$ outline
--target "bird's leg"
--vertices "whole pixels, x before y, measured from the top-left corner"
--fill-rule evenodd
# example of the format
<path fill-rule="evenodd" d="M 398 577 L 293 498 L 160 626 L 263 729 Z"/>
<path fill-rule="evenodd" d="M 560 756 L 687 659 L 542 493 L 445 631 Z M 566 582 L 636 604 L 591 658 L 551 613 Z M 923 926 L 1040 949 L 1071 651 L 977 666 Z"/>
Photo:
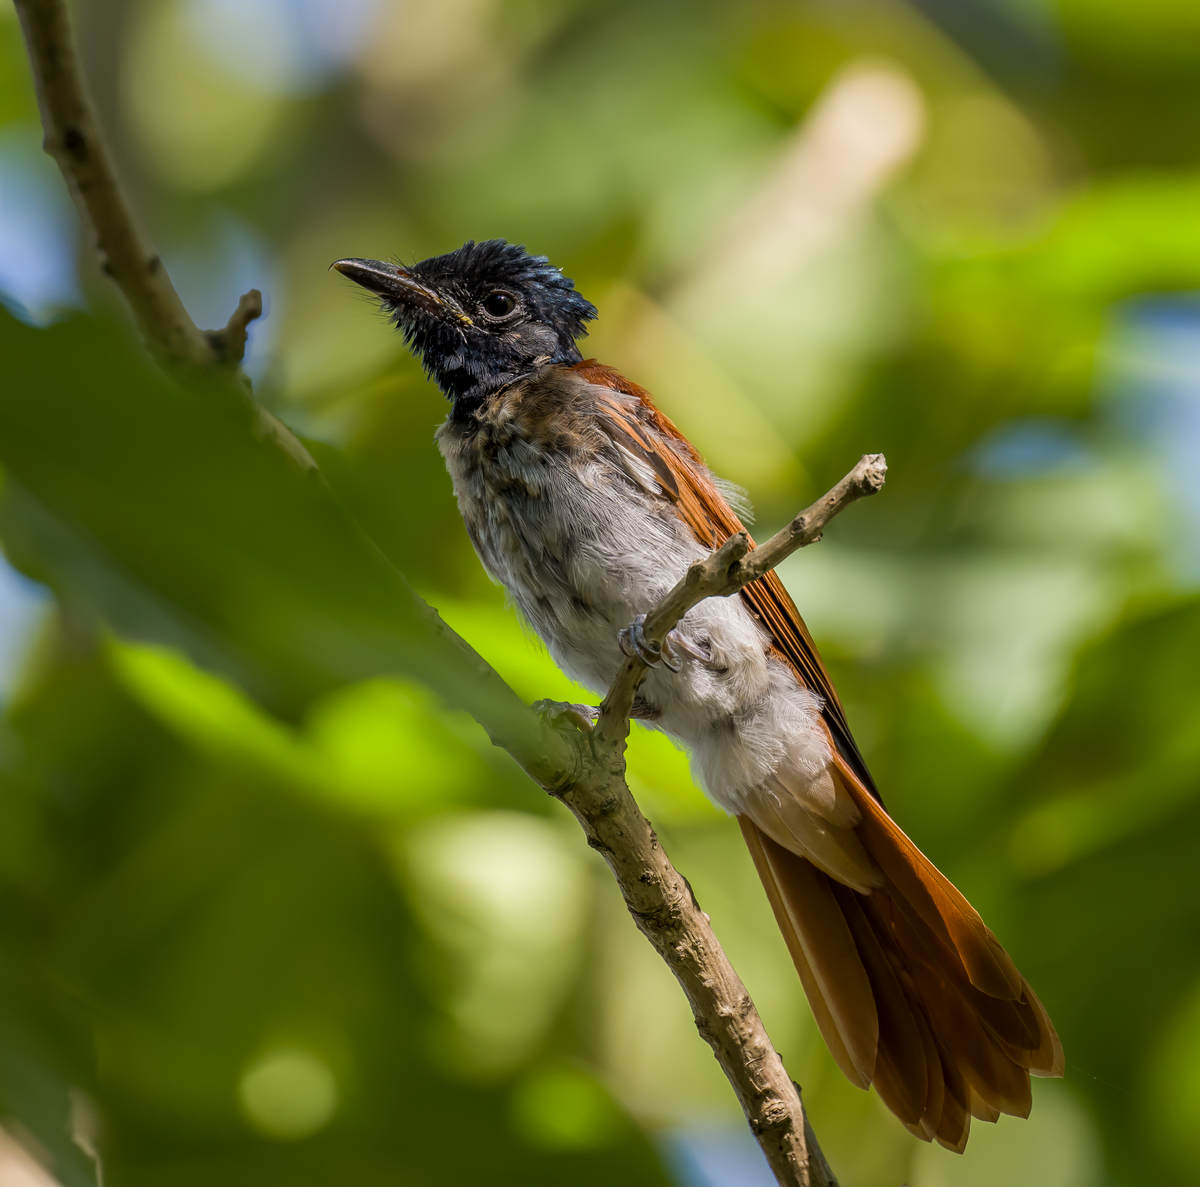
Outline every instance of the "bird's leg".
<path fill-rule="evenodd" d="M 672 629 L 666 636 L 661 646 L 653 643 L 646 638 L 644 628 L 645 614 L 636 617 L 632 623 L 618 631 L 618 643 L 623 653 L 628 656 L 637 656 L 649 667 L 655 666 L 661 661 L 670 671 L 677 672 L 681 670 L 684 655 L 702 663 L 711 662 L 712 655 L 709 649 L 692 641 L 678 629 Z"/>

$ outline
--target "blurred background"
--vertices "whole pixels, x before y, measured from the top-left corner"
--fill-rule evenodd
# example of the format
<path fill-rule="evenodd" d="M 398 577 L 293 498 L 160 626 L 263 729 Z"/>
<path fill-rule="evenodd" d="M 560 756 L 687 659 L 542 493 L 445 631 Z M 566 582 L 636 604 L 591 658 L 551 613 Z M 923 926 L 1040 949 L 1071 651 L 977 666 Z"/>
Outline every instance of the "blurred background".
<path fill-rule="evenodd" d="M 1066 1079 L 1037 1083 L 1032 1119 L 975 1125 L 965 1157 L 913 1141 L 875 1099 L 844 1082 L 822 1045 L 736 829 L 694 790 L 683 755 L 640 728 L 631 741 L 631 784 L 728 948 L 804 1096 L 829 1159 L 847 1187 L 1084 1187 L 1193 1182 L 1200 1173 L 1200 467 L 1200 8 L 1190 0 L 770 0 L 587 4 L 580 0 L 110 0 L 74 5 L 88 75 L 130 193 L 196 321 L 222 326 L 244 288 L 265 292 L 246 362 L 260 398 L 308 441 L 343 502 L 420 592 L 527 698 L 577 699 L 473 558 L 431 438 L 445 408 L 368 299 L 326 268 L 341 256 L 419 258 L 501 235 L 551 255 L 601 309 L 589 350 L 642 382 L 723 474 L 747 487 L 767 534 L 870 450 L 888 454 L 889 486 L 782 569 L 830 666 L 884 798 L 905 828 L 978 905 L 1050 1008 L 1068 1052 Z M 445 710 L 380 562 L 311 491 L 247 447 L 244 427 L 150 369 L 46 156 L 15 15 L 0 6 L 0 543 L 0 1183 L 59 1183 L 88 1184 L 97 1146 L 110 1187 L 127 1184 L 768 1184 L 767 1170 L 674 982 L 630 924 L 606 871 L 570 821 L 465 716 Z"/>

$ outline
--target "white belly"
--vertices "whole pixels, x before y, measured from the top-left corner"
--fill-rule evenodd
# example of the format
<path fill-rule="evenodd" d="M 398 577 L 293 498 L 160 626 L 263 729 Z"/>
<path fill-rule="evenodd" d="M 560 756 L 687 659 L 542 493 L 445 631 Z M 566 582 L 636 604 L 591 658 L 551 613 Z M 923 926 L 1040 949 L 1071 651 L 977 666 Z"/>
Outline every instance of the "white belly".
<path fill-rule="evenodd" d="M 657 604 L 696 559 L 707 553 L 665 501 L 631 485 L 624 477 L 598 464 L 582 471 L 541 458 L 520 457 L 520 471 L 499 498 L 494 468 L 484 479 L 476 467 L 450 465 L 460 506 L 477 552 L 491 575 L 504 585 L 562 670 L 600 696 L 607 690 L 623 658 L 617 640 L 617 631 Z M 783 767 L 790 780 L 821 781 L 830 756 L 826 735 L 819 721 L 820 699 L 798 683 L 790 668 L 768 655 L 770 640 L 739 597 L 709 599 L 691 611 L 677 628 L 713 657 L 707 664 L 687 658 L 680 673 L 657 667 L 648 674 L 639 693 L 646 721 L 679 741 L 690 753 L 698 780 L 718 804 L 735 813 Z"/>

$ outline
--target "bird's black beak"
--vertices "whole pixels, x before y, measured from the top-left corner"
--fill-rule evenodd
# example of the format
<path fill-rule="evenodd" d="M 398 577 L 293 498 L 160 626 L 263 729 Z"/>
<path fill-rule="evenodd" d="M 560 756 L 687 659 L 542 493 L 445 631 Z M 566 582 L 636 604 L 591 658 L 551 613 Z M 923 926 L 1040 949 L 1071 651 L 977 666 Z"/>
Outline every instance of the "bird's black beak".
<path fill-rule="evenodd" d="M 417 308 L 436 316 L 461 325 L 473 325 L 473 321 L 455 300 L 436 291 L 413 276 L 407 269 L 389 263 L 368 259 L 348 258 L 334 262 L 331 267 L 363 287 L 390 302 Z"/>

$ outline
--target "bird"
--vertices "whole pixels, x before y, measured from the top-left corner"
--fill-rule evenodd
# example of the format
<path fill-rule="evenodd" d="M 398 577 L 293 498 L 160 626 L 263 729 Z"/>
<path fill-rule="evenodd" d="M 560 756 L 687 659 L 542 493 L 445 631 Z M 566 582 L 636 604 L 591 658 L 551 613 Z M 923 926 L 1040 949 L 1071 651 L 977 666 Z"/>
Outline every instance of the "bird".
<path fill-rule="evenodd" d="M 373 294 L 450 405 L 436 436 L 468 535 L 486 571 L 502 585 L 563 672 L 599 695 L 609 687 L 626 655 L 635 652 L 652 664 L 634 702 L 633 716 L 673 738 L 689 755 L 694 776 L 713 801 L 737 820 L 824 1040 L 851 1083 L 872 1087 L 913 1136 L 962 1152 L 973 1118 L 993 1122 L 1002 1114 L 1029 1115 L 1032 1075 L 1062 1076 L 1063 1049 L 1044 1006 L 979 914 L 890 817 L 849 728 L 843 707 L 807 627 L 774 570 L 729 597 L 707 599 L 688 612 L 655 653 L 639 625 L 691 565 L 743 528 L 743 496 L 709 470 L 698 452 L 639 384 L 582 353 L 578 344 L 598 311 L 551 261 L 503 239 L 473 241 L 410 266 L 366 258 L 341 258 L 331 267 Z"/>

